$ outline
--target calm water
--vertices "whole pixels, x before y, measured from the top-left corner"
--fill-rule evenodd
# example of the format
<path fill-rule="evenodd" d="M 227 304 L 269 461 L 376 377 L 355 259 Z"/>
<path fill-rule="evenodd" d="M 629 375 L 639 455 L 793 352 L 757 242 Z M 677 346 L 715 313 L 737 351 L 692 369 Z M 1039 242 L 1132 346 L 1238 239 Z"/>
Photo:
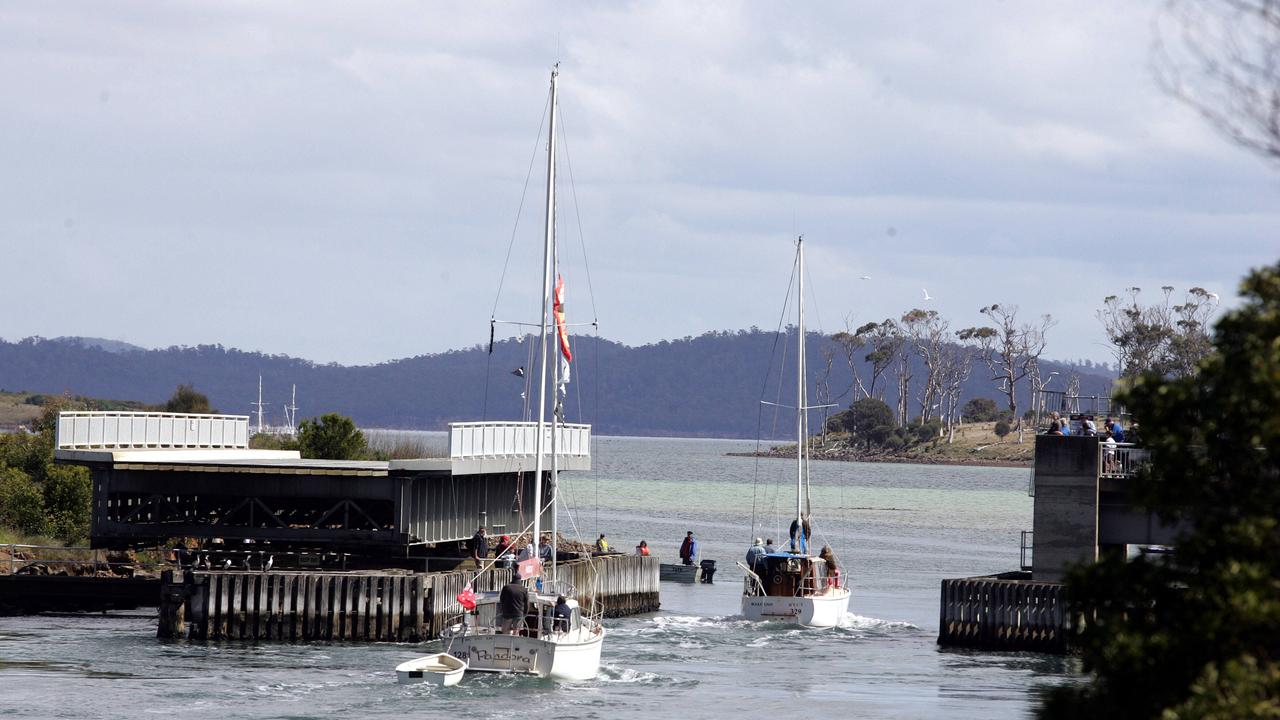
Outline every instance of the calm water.
<path fill-rule="evenodd" d="M 835 548 L 855 583 L 851 610 L 842 627 L 824 632 L 773 624 L 749 624 L 736 618 L 742 576 L 734 566 L 751 539 L 754 484 L 756 535 L 780 537 L 794 506 L 793 462 L 725 456 L 726 452 L 752 450 L 754 442 L 606 438 L 598 441 L 595 472 L 563 477 L 563 491 L 573 512 L 562 514 L 561 531 L 593 539 L 598 527 L 621 550 L 645 538 L 658 554 L 673 558 L 687 528 L 701 536 L 704 556 L 720 561 L 714 586 L 663 585 L 661 613 L 609 622 L 602 671 L 594 681 L 568 686 L 533 679 L 472 675 L 448 691 L 396 684 L 393 667 L 436 645 L 248 644 L 193 644 L 156 641 L 154 618 L 146 611 L 97 616 L 0 618 L 0 718 L 106 718 L 153 715 L 220 718 L 352 718 L 386 714 L 425 717 L 522 717 L 642 718 L 683 712 L 717 718 L 803 716 L 911 718 L 1004 718 L 1029 716 L 1039 690 L 1071 679 L 1076 669 L 1071 660 L 1034 654 L 945 651 L 936 647 L 939 579 L 1009 570 L 1017 566 L 1019 531 L 1031 526 L 1026 470 L 814 462 L 812 474 L 816 534 Z"/>

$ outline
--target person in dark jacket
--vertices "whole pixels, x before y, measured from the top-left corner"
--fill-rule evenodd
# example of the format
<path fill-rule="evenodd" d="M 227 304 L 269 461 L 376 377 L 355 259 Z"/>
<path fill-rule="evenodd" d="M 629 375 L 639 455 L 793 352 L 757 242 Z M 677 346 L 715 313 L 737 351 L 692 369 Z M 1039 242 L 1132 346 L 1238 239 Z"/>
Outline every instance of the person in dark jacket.
<path fill-rule="evenodd" d="M 522 582 L 518 580 L 512 580 L 500 590 L 498 609 L 500 622 L 500 628 L 503 633 L 517 634 L 524 624 L 529 604 L 528 591 Z"/>
<path fill-rule="evenodd" d="M 557 632 L 567 632 L 570 628 L 570 622 L 572 615 L 572 609 L 569 605 L 565 596 L 562 595 L 557 597 L 557 602 L 553 611 L 553 630 Z"/>
<path fill-rule="evenodd" d="M 695 560 L 698 555 L 698 543 L 692 531 L 687 531 L 687 534 L 680 548 L 679 555 L 684 565 L 693 565 Z"/>
<path fill-rule="evenodd" d="M 475 534 L 469 542 L 469 549 L 472 558 L 479 564 L 488 556 L 489 548 L 485 526 L 480 526 Z"/>

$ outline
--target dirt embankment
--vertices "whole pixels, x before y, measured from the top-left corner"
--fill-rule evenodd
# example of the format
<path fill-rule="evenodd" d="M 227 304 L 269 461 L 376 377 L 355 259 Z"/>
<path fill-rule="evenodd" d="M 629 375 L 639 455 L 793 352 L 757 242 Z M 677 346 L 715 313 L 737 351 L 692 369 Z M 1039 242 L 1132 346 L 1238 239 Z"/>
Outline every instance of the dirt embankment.
<path fill-rule="evenodd" d="M 848 434 L 827 434 L 826 438 L 816 437 L 811 441 L 810 455 L 813 459 L 842 461 L 1011 467 L 1030 467 L 1034 459 L 1034 433 L 1028 426 L 1021 443 L 1016 430 L 1002 439 L 994 433 L 994 423 L 971 423 L 956 428 L 954 436 L 941 438 L 898 451 L 876 450 L 869 451 L 859 443 L 853 443 Z M 760 452 L 762 457 L 795 458 L 796 444 L 774 446 Z"/>

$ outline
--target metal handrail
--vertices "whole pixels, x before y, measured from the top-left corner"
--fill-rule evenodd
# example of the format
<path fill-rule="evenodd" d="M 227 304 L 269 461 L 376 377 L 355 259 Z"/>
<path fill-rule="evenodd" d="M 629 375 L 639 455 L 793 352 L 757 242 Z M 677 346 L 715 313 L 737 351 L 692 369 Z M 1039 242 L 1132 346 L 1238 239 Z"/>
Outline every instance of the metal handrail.
<path fill-rule="evenodd" d="M 1107 478 L 1124 479 L 1133 477 L 1141 467 L 1150 461 L 1150 453 L 1147 449 L 1138 447 L 1131 443 L 1104 443 L 1099 443 L 1098 468 L 1099 477 Z"/>
<path fill-rule="evenodd" d="M 761 596 L 765 594 L 763 583 L 759 576 L 752 570 L 739 560 L 736 564 L 744 571 L 744 594 L 751 596 Z M 751 583 L 754 579 L 754 585 Z"/>
<path fill-rule="evenodd" d="M 1033 568 L 1033 562 L 1028 559 L 1028 555 L 1032 553 L 1034 548 L 1033 539 L 1034 531 L 1029 531 L 1025 530 L 1021 531 L 1020 550 L 1020 568 L 1025 571 Z"/>

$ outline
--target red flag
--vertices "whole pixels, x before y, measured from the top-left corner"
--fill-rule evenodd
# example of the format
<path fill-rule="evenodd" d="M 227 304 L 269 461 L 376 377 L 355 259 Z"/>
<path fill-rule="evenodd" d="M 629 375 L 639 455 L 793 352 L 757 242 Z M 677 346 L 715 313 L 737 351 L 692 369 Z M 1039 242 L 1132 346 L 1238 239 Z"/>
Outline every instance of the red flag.
<path fill-rule="evenodd" d="M 474 610 L 477 606 L 476 597 L 471 585 L 467 584 L 457 596 L 457 600 L 464 609 L 468 611 Z"/>
<path fill-rule="evenodd" d="M 561 350 L 566 361 L 572 361 L 572 354 L 570 348 L 565 321 L 564 304 L 564 282 L 562 276 L 558 276 L 553 298 L 553 310 L 555 317 Z"/>

